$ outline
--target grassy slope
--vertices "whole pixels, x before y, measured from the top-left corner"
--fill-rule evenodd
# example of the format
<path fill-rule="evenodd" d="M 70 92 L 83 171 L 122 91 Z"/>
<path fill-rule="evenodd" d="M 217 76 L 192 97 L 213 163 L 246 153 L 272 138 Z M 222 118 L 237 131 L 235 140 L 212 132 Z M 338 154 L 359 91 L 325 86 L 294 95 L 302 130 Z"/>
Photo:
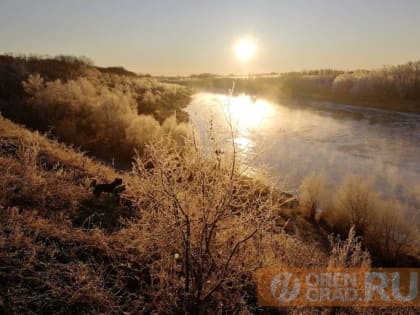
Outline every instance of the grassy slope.
<path fill-rule="evenodd" d="M 153 215 L 148 216 L 143 213 L 153 211 L 154 196 L 143 194 L 137 189 L 139 184 L 151 187 L 157 185 L 144 177 L 140 183 L 132 172 L 119 172 L 72 149 L 28 130 L 0 117 L 0 314 L 134 314 L 151 313 L 174 314 L 176 302 L 165 300 L 173 297 L 170 289 L 156 281 L 154 273 L 159 272 L 159 252 L 150 253 L 150 248 L 144 248 L 145 230 L 154 230 Z M 353 261 L 351 249 L 335 256 L 331 253 L 325 231 L 317 225 L 306 220 L 294 210 L 283 210 L 276 215 L 276 229 L 283 227 L 287 234 L 279 232 L 274 260 L 265 263 L 289 267 L 325 266 L 329 262 L 342 259 Z M 122 177 L 127 188 L 119 201 L 111 196 L 94 197 L 89 186 L 93 178 L 103 181 L 111 181 L 116 177 Z M 281 314 L 312 314 L 313 308 L 301 309 L 283 309 Z M 365 310 L 346 309 L 341 314 L 364 314 Z M 162 238 L 161 250 L 170 247 L 164 234 L 159 234 Z M 409 314 L 412 309 L 394 309 L 393 314 Z M 215 300 L 225 298 L 234 303 L 239 296 L 217 296 Z M 239 255 L 238 266 L 242 266 L 242 259 L 247 262 L 250 257 Z M 270 311 L 258 310 L 257 314 L 277 314 Z M 379 314 L 380 310 L 370 309 L 368 314 Z M 271 231 L 271 238 L 277 238 L 276 233 Z M 211 302 L 208 307 L 213 308 Z"/>
<path fill-rule="evenodd" d="M 118 217 L 134 215 L 129 208 L 119 205 L 111 198 L 93 199 L 87 185 L 93 177 L 103 180 L 111 180 L 117 176 L 128 178 L 123 174 L 118 174 L 112 169 L 92 160 L 64 146 L 33 133 L 0 117 L 0 167 L 2 174 L 0 193 L 0 313 L 22 314 L 32 312 L 45 314 L 50 313 L 109 312 L 117 307 L 117 289 L 126 290 L 125 306 L 129 308 L 142 301 L 138 298 L 130 297 L 130 287 L 140 286 L 144 273 L 145 266 L 135 252 L 129 253 L 129 248 L 123 246 L 118 238 L 107 232 L 116 229 L 119 224 Z M 39 142 L 39 151 L 36 158 L 34 154 L 38 149 L 35 142 Z M 81 225 L 91 229 L 80 229 Z"/>
<path fill-rule="evenodd" d="M 120 173 L 69 148 L 0 117 L 0 168 L 2 172 L 0 186 L 0 313 L 23 314 L 32 312 L 45 314 L 94 313 L 108 313 L 125 311 L 138 313 L 154 304 L 152 296 L 148 296 L 146 288 L 150 286 L 150 257 L 145 257 L 134 243 L 131 232 L 120 223 L 123 218 L 136 219 L 140 214 L 138 207 L 132 206 L 128 200 L 134 197 L 131 190 L 133 181 L 130 173 Z M 293 216 L 287 228 L 321 256 L 325 255 L 326 240 L 319 230 L 301 218 Z M 123 178 L 128 190 L 119 202 L 110 195 L 95 199 L 88 186 L 93 177 L 101 181 L 111 181 L 117 176 Z M 281 226 L 287 219 L 287 215 L 278 219 Z M 306 255 L 307 249 L 301 254 Z"/>

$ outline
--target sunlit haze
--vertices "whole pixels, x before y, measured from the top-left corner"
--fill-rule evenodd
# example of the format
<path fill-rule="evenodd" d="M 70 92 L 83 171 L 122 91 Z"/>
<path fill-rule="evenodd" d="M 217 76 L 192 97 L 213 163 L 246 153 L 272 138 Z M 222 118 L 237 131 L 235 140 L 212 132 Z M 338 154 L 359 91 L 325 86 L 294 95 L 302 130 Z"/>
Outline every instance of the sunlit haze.
<path fill-rule="evenodd" d="M 232 118 L 232 122 L 235 123 L 238 128 L 240 132 L 246 132 L 255 128 L 259 127 L 265 123 L 267 119 L 273 111 L 273 107 L 269 103 L 265 101 L 260 99 L 256 100 L 252 100 L 249 96 L 245 95 L 241 95 L 231 99 L 229 102 L 225 102 L 226 106 L 225 113 Z"/>
<path fill-rule="evenodd" d="M 238 40 L 235 45 L 235 54 L 239 61 L 245 63 L 249 61 L 255 56 L 256 50 L 256 41 L 251 38 L 247 38 L 245 37 Z"/>
<path fill-rule="evenodd" d="M 44 0 L 34 1 L 12 0 L 0 0 L 0 53 L 10 52 L 18 53 L 86 55 L 102 66 L 122 66 L 137 72 L 174 75 L 206 72 L 226 74 L 237 73 L 284 71 L 323 68 L 347 69 L 372 68 L 414 60 L 420 56 L 420 2 L 415 0 L 397 1 L 386 0 L 320 1 L 303 0 L 221 1 L 194 1 L 190 0 L 172 1 L 96 0 L 86 1 L 78 0 L 70 1 Z M 258 57 L 247 63 L 238 62 L 238 55 L 232 53 L 233 43 L 247 34 L 258 39 Z"/>

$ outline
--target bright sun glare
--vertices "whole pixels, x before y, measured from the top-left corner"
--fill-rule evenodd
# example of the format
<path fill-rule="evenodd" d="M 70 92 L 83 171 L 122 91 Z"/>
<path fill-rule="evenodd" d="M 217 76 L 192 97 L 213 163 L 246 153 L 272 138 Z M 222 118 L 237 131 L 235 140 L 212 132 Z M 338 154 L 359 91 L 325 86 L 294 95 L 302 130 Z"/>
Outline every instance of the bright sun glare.
<path fill-rule="evenodd" d="M 269 119 L 273 114 L 273 105 L 263 100 L 253 100 L 250 96 L 244 95 L 238 95 L 240 96 L 233 97 L 225 103 L 223 110 L 226 117 L 227 116 L 233 125 L 233 126 L 238 132 L 234 140 L 240 149 L 246 151 L 253 146 L 253 142 L 249 137 L 249 132 L 256 128 L 260 128 L 263 124 L 265 125 L 269 123 Z"/>
<path fill-rule="evenodd" d="M 251 38 L 246 37 L 238 40 L 235 45 L 234 50 L 236 56 L 239 61 L 244 63 L 249 61 L 255 56 L 256 50 L 256 45 L 255 41 Z"/>
<path fill-rule="evenodd" d="M 245 132 L 249 129 L 255 128 L 261 125 L 273 113 L 273 108 L 271 104 L 262 100 L 258 100 L 254 101 L 248 96 L 244 95 L 240 95 L 231 99 L 229 104 L 228 113 L 231 115 L 233 122 L 238 125 L 236 126 L 241 132 Z"/>

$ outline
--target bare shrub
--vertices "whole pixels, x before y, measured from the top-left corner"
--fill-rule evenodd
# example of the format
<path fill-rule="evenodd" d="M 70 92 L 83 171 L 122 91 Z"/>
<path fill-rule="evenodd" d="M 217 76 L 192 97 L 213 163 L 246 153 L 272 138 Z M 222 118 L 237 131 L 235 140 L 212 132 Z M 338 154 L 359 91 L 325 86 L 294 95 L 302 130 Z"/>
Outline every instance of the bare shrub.
<path fill-rule="evenodd" d="M 394 200 L 385 198 L 381 199 L 375 192 L 372 186 L 361 178 L 352 176 L 344 180 L 338 189 L 331 207 L 326 208 L 322 215 L 327 222 L 332 231 L 345 235 L 352 227 L 357 236 L 362 236 L 363 243 L 371 252 L 377 262 L 396 264 L 406 264 L 409 256 L 414 255 L 419 243 L 418 231 L 414 220 L 410 220 L 402 204 Z"/>
<path fill-rule="evenodd" d="M 26 93 L 32 95 L 39 91 L 40 89 L 44 87 L 44 80 L 39 73 L 34 75 L 32 74 L 28 76 L 27 80 L 22 83 L 24 90 Z"/>
<path fill-rule="evenodd" d="M 270 198 L 250 200 L 246 197 L 253 191 L 252 182 L 244 182 L 235 173 L 230 173 L 218 167 L 211 161 L 205 161 L 195 149 L 177 152 L 176 147 L 166 141 L 163 145 L 156 144 L 148 147 L 147 153 L 155 167 L 152 173 L 147 173 L 149 183 L 154 183 L 144 193 L 153 197 L 155 203 L 149 218 L 152 223 L 151 237 L 159 234 L 159 239 L 153 243 L 154 252 L 160 254 L 159 263 L 155 265 L 154 276 L 159 278 L 160 283 L 168 283 L 167 287 L 161 286 L 159 292 L 161 300 L 170 301 L 170 297 L 180 299 L 183 311 L 193 311 L 203 307 L 222 302 L 225 308 L 233 307 L 232 303 L 240 303 L 240 290 L 246 283 L 245 279 L 251 277 L 250 271 L 258 266 L 259 255 L 257 249 L 263 231 L 270 218 Z M 229 299 L 236 295 L 235 300 L 228 301 L 225 296 L 230 289 Z M 137 159 L 137 169 L 142 169 L 143 162 Z"/>
<path fill-rule="evenodd" d="M 232 313 L 240 313 L 248 310 L 247 297 L 255 295 L 255 284 L 253 272 L 259 267 L 279 265 L 288 266 L 312 266 L 321 264 L 325 257 L 315 249 L 301 243 L 286 234 L 273 233 L 275 200 L 270 190 L 261 195 L 261 185 L 252 179 L 242 177 L 238 171 L 238 163 L 232 161 L 238 157 L 226 157 L 222 161 L 204 156 L 201 147 L 193 140 L 180 151 L 172 138 L 166 138 L 148 146 L 146 150 L 147 161 L 138 157 L 133 170 L 137 177 L 133 186 L 133 192 L 138 198 L 138 208 L 143 209 L 141 222 L 131 222 L 128 228 L 120 233 L 124 233 L 126 238 L 133 238 L 132 244 L 146 255 L 154 257 L 154 262 L 151 268 L 151 275 L 156 285 L 150 293 L 157 301 L 157 307 L 161 310 L 178 308 L 182 312 L 204 312 L 212 309 Z M 146 162 L 155 165 L 151 171 L 144 167 Z M 140 232 L 142 237 L 135 237 Z"/>
<path fill-rule="evenodd" d="M 173 140 L 179 145 L 184 145 L 185 143 L 185 137 L 187 136 L 191 136 L 191 131 L 187 123 L 178 123 L 176 119 L 176 116 L 171 116 L 164 121 L 162 125 L 162 131 L 164 135 L 170 135 Z"/>
<path fill-rule="evenodd" d="M 307 218 L 311 220 L 315 220 L 315 216 L 317 211 L 321 208 L 321 204 L 327 200 L 325 184 L 324 178 L 320 175 L 312 174 L 304 179 L 300 187 L 299 192 L 299 201 L 301 205 L 304 214 Z"/>
<path fill-rule="evenodd" d="M 405 263 L 403 259 L 410 255 L 416 255 L 419 243 L 419 236 L 417 227 L 414 220 L 410 219 L 403 207 L 398 201 L 389 200 L 380 202 L 375 210 L 373 219 L 369 227 L 368 232 L 365 238 L 367 245 L 371 248 L 373 252 L 380 256 L 382 261 Z"/>
<path fill-rule="evenodd" d="M 351 227 L 349 231 L 347 239 L 342 240 L 338 237 L 330 237 L 331 248 L 332 247 L 329 258 L 328 265 L 329 268 L 369 268 L 371 263 L 370 256 L 368 252 L 362 248 L 362 243 L 360 237 L 357 237 L 354 227 Z"/>
<path fill-rule="evenodd" d="M 353 225 L 357 236 L 358 235 L 364 235 L 371 219 L 376 206 L 377 196 L 368 181 L 358 176 L 350 176 L 345 178 L 336 191 L 332 206 L 326 211 L 325 215 L 334 228 L 340 232 L 347 233 Z"/>
<path fill-rule="evenodd" d="M 142 151 L 147 143 L 158 135 L 171 134 L 181 143 L 181 139 L 187 135 L 186 126 L 178 123 L 174 115 L 175 110 L 182 107 L 188 95 L 185 88 L 168 84 L 162 84 L 152 79 L 141 79 L 108 74 L 100 75 L 96 74 L 93 78 L 87 77 L 81 77 L 65 82 L 58 80 L 45 82 L 41 75 L 30 75 L 27 80 L 22 83 L 25 91 L 30 96 L 29 103 L 29 108 L 34 114 L 31 119 L 31 123 L 38 129 L 44 129 L 52 127 L 55 134 L 68 143 L 79 145 L 97 155 L 102 157 L 111 158 L 116 157 L 126 163 L 130 161 L 135 149 Z M 168 102 L 175 102 L 171 106 Z M 120 153 L 115 156 L 116 151 Z"/>
<path fill-rule="evenodd" d="M 26 176 L 32 176 L 36 175 L 37 163 L 37 159 L 40 149 L 39 142 L 34 138 L 36 137 L 31 137 L 29 141 L 26 144 L 24 140 L 20 139 L 20 144 L 18 148 L 17 155 L 20 160 L 22 165 L 25 169 Z"/>
<path fill-rule="evenodd" d="M 134 147 L 140 150 L 144 149 L 146 144 L 156 138 L 160 133 L 160 125 L 153 117 L 144 115 L 140 115 L 136 117 L 127 117 L 127 119 L 129 126 L 125 131 L 125 135 L 128 142 Z"/>

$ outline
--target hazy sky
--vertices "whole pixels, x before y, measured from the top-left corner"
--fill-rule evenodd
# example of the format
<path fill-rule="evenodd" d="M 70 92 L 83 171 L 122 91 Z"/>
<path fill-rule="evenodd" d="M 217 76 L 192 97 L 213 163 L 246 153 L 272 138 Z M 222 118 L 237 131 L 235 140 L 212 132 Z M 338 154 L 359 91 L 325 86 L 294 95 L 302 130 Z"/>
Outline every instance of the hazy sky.
<path fill-rule="evenodd" d="M 0 0 L 0 53 L 9 52 L 20 53 L 85 55 L 94 60 L 95 64 L 105 66 L 120 65 L 137 72 L 147 72 L 155 74 L 185 74 L 205 72 L 230 73 L 285 71 L 319 68 L 370 68 L 420 59 L 420 0 L 240 0 L 236 1 L 222 0 L 70 0 Z M 258 40 L 258 54 L 252 62 L 240 65 L 232 52 L 235 40 L 249 34 Z"/>

